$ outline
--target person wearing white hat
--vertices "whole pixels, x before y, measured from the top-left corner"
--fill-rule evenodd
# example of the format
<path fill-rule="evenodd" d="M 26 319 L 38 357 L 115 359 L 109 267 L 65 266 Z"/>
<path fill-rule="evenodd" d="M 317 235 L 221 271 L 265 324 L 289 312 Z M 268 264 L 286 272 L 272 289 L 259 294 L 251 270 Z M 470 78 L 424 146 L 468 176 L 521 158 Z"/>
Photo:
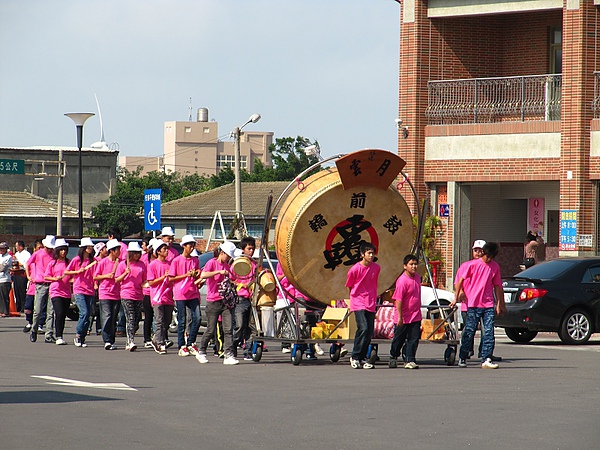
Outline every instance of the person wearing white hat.
<path fill-rule="evenodd" d="M 147 276 L 146 265 L 140 261 L 142 254 L 142 249 L 137 241 L 128 243 L 128 253 L 127 260 L 119 263 L 116 273 L 116 282 L 120 284 L 121 304 L 125 313 L 127 341 L 126 350 L 133 352 L 137 349 L 134 339 L 135 333 L 141 319 L 142 305 L 144 295 L 142 285 L 146 282 Z"/>
<path fill-rule="evenodd" d="M 160 237 L 162 241 L 166 244 L 168 249 L 168 253 L 166 259 L 167 262 L 171 263 L 173 259 L 179 255 L 176 249 L 172 247 L 173 241 L 174 243 L 174 238 L 175 234 L 171 226 L 163 227 Z"/>
<path fill-rule="evenodd" d="M 143 326 L 144 348 L 152 348 L 152 339 L 154 316 L 154 311 L 150 299 L 150 288 L 147 281 L 142 285 L 143 293 L 142 309 L 144 316 Z M 146 266 L 146 274 L 150 263 L 155 257 L 153 247 L 155 246 L 156 238 L 144 238 L 143 243 L 145 243 L 145 250 L 143 245 L 142 247 L 144 250 L 140 260 Z"/>
<path fill-rule="evenodd" d="M 74 339 L 74 343 L 76 347 L 87 347 L 85 341 L 90 324 L 90 317 L 95 297 L 95 293 L 93 275 L 95 267 L 97 263 L 94 258 L 94 242 L 88 237 L 83 237 L 80 242 L 78 255 L 72 259 L 65 270 L 65 274 L 71 276 L 73 280 L 73 293 L 79 312 L 79 317 L 76 329 L 76 335 Z"/>
<path fill-rule="evenodd" d="M 49 294 L 55 314 L 55 333 L 57 345 L 65 345 L 68 343 L 63 339 L 63 335 L 65 324 L 67 311 L 70 305 L 71 295 L 70 276 L 65 274 L 65 271 L 69 262 L 67 257 L 68 247 L 68 243 L 63 238 L 56 238 L 53 256 L 54 260 L 47 266 L 44 277 L 47 282 L 50 282 Z"/>
<path fill-rule="evenodd" d="M 174 306 L 172 287 L 170 280 L 170 264 L 167 260 L 168 250 L 168 244 L 162 241 L 158 240 L 154 242 L 155 246 L 154 251 L 157 258 L 150 263 L 148 267 L 147 277 L 150 288 L 150 297 L 151 303 L 154 309 L 155 323 L 155 333 L 154 338 L 151 342 L 155 351 L 160 354 L 167 354 L 167 348 L 168 328 L 172 317 Z"/>
<path fill-rule="evenodd" d="M 46 322 L 44 326 L 45 332 L 45 342 L 50 343 L 57 342 L 53 336 L 54 322 L 54 311 L 51 300 L 49 301 L 49 293 L 50 283 L 43 278 L 47 267 L 53 261 L 53 250 L 55 241 L 55 237 L 51 235 L 47 235 L 42 241 L 43 247 L 33 253 L 31 257 L 27 262 L 26 271 L 29 281 L 34 282 L 36 290 L 35 294 L 33 315 L 30 339 L 31 342 L 37 342 L 37 337 L 38 327 L 41 325 L 40 320 L 42 310 L 46 309 Z"/>
<path fill-rule="evenodd" d="M 191 254 L 197 243 L 192 235 L 184 235 L 181 240 L 181 245 L 183 249 L 183 253 L 172 260 L 170 269 L 171 275 L 171 281 L 173 285 L 173 296 L 177 307 L 178 337 L 179 356 L 198 355 L 198 350 L 196 344 L 196 340 L 200 323 L 200 304 L 199 299 L 200 295 L 197 285 L 194 283 L 199 276 L 199 263 L 198 258 L 193 258 Z M 191 317 L 191 323 L 188 337 L 186 342 L 185 334 L 188 312 Z"/>
<path fill-rule="evenodd" d="M 206 302 L 207 328 L 201 339 L 199 353 L 196 357 L 200 364 L 208 363 L 206 352 L 210 340 L 216 337 L 216 329 L 219 316 L 221 316 L 224 336 L 224 349 L 225 355 L 223 363 L 226 365 L 234 365 L 239 364 L 239 360 L 234 356 L 233 347 L 233 310 L 226 307 L 219 291 L 220 284 L 230 275 L 230 260 L 234 257 L 234 253 L 236 248 L 235 244 L 229 241 L 224 241 L 215 251 L 215 257 L 208 261 L 201 272 L 201 278 L 206 280 L 207 289 Z"/>
<path fill-rule="evenodd" d="M 116 323 L 120 309 L 120 287 L 116 280 L 115 274 L 118 266 L 121 249 L 120 243 L 115 239 L 111 239 L 106 244 L 106 248 L 108 252 L 108 256 L 100 261 L 97 265 L 94 277 L 95 281 L 99 282 L 99 288 L 98 292 L 103 341 L 105 350 L 116 350 L 115 341 Z"/>

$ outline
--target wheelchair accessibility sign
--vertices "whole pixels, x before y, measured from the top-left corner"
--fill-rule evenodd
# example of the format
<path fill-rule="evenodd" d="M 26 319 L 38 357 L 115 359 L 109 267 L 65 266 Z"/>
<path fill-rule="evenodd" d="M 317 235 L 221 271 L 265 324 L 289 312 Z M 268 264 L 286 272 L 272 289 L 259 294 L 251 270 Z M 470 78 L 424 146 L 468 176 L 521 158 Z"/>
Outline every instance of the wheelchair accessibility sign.
<path fill-rule="evenodd" d="M 155 230 L 161 230 L 161 207 L 162 189 L 146 189 L 144 192 L 144 226 L 146 231 Z"/>

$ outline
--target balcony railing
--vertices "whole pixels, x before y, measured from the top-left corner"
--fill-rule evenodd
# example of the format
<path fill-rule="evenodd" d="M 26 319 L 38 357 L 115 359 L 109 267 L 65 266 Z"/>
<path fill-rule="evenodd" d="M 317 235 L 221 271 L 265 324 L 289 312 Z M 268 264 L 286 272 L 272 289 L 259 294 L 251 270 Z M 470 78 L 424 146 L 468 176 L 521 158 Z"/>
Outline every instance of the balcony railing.
<path fill-rule="evenodd" d="M 561 96 L 562 76 L 555 74 L 494 78 L 485 78 L 433 81 L 428 82 L 428 105 L 426 113 L 429 125 L 442 124 L 491 123 L 510 121 L 542 120 L 551 121 L 560 120 L 561 108 Z"/>
<path fill-rule="evenodd" d="M 595 81 L 594 82 L 594 97 L 592 103 L 592 109 L 594 112 L 594 118 L 600 118 L 600 72 L 594 72 Z"/>

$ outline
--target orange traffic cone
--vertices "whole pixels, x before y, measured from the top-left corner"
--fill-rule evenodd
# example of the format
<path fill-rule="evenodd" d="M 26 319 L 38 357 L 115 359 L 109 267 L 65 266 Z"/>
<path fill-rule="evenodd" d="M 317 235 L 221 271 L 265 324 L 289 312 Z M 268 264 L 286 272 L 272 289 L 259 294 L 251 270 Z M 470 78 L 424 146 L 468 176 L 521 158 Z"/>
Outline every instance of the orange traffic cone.
<path fill-rule="evenodd" d="M 20 317 L 21 315 L 17 310 L 15 301 L 14 296 L 13 289 L 11 289 L 9 295 L 10 300 L 9 307 L 9 316 L 12 317 Z"/>

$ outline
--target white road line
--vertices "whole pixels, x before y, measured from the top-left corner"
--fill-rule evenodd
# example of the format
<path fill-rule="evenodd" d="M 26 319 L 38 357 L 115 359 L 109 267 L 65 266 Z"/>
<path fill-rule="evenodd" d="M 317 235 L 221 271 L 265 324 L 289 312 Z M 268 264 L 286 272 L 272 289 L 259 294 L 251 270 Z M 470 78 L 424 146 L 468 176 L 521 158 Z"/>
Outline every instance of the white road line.
<path fill-rule="evenodd" d="M 46 382 L 49 384 L 73 387 L 93 388 L 98 389 L 120 390 L 124 390 L 137 391 L 137 389 L 131 387 L 123 383 L 94 383 L 63 378 L 55 377 L 51 376 L 35 375 L 30 376 L 36 378 L 47 380 Z"/>

